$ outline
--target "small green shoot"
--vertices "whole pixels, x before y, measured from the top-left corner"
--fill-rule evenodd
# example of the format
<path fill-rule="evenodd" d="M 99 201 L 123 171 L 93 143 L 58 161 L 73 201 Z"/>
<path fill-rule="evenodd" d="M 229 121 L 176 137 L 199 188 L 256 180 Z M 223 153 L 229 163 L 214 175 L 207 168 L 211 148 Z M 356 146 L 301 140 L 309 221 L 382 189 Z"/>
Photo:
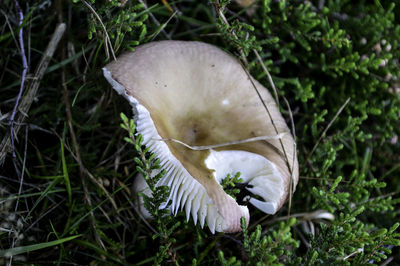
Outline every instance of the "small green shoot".
<path fill-rule="evenodd" d="M 64 145 L 63 141 L 60 142 L 61 152 L 61 156 L 63 175 L 65 184 L 67 192 L 68 198 L 68 203 L 71 204 L 72 200 L 72 196 L 71 185 L 69 177 L 67 164 L 65 159 L 64 150 Z"/>
<path fill-rule="evenodd" d="M 153 170 L 161 169 L 160 160 L 155 158 L 155 154 L 149 153 L 149 148 L 142 148 L 143 137 L 139 134 L 135 135 L 136 125 L 132 119 L 128 119 L 122 112 L 120 116 L 123 122 L 120 126 L 127 131 L 129 137 L 124 137 L 125 141 L 133 145 L 138 155 L 134 159 L 137 165 L 136 169 L 145 179 L 153 195 L 150 196 L 140 193 L 144 200 L 144 207 L 148 210 L 155 221 L 157 233 L 153 235 L 153 240 L 159 237 L 160 241 L 159 250 L 156 255 L 154 264 L 159 265 L 166 259 L 171 259 L 177 264 L 175 255 L 173 249 L 172 251 L 173 244 L 176 240 L 172 237 L 173 232 L 180 226 L 180 222 L 175 220 L 174 219 L 166 208 L 161 208 L 161 205 L 165 203 L 169 195 L 169 188 L 166 186 L 157 186 L 157 182 L 165 175 L 166 171 L 162 170 L 158 173 L 154 175 L 152 174 Z"/>
<path fill-rule="evenodd" d="M 225 192 L 229 195 L 236 199 L 235 195 L 239 194 L 241 189 L 237 188 L 237 185 L 243 182 L 243 180 L 244 179 L 240 178 L 241 173 L 239 172 L 237 172 L 233 177 L 229 174 L 222 180 L 221 185 Z"/>

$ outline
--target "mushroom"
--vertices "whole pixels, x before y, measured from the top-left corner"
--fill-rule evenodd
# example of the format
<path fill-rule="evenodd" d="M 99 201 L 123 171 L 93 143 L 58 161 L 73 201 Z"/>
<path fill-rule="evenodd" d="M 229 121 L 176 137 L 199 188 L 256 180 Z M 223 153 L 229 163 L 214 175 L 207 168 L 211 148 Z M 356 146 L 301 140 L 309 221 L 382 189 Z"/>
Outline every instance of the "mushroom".
<path fill-rule="evenodd" d="M 179 209 L 185 209 L 187 220 L 192 216 L 195 224 L 199 222 L 202 228 L 206 222 L 211 232 L 236 232 L 241 230 L 240 219 L 244 216 L 248 224 L 250 214 L 247 206 L 241 206 L 223 190 L 220 183 L 227 175 L 239 172 L 249 194 L 245 198 L 251 204 L 267 214 L 275 214 L 284 203 L 289 193 L 291 184 L 295 187 L 298 181 L 298 166 L 294 140 L 275 102 L 267 90 L 247 73 L 237 59 L 216 47 L 202 42 L 182 41 L 161 41 L 150 43 L 137 47 L 135 51 L 121 55 L 118 60 L 110 63 L 103 70 L 104 76 L 117 92 L 125 97 L 132 105 L 138 133 L 143 134 L 143 144 L 160 159 L 162 168 L 166 170 L 165 176 L 159 181 L 158 185 L 167 185 L 170 189 L 169 201 L 172 214 L 176 214 Z M 143 179 L 137 178 L 135 191 L 147 191 Z M 260 92 L 263 103 L 257 94 L 255 87 Z M 262 103 L 267 106 L 270 116 Z"/>

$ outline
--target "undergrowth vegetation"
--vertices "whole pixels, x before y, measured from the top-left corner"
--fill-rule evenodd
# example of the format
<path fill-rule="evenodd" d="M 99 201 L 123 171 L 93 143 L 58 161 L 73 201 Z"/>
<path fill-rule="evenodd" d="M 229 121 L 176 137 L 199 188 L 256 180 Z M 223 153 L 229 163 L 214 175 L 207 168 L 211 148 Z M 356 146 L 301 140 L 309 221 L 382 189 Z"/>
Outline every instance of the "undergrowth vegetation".
<path fill-rule="evenodd" d="M 399 263 L 400 259 L 400 153 L 400 66 L 400 1 L 382 1 L 317 0 L 313 1 L 275 0 L 254 1 L 252 5 L 239 4 L 253 1 L 206 0 L 202 1 L 72 0 L 41 0 L 37 1 L 3 0 L 0 7 L 0 264 L 144 265 L 149 264 L 202 265 L 266 265 L 270 264 L 307 265 L 354 265 Z M 141 145 L 141 136 L 136 134 L 129 104 L 113 91 L 102 76 L 101 68 L 124 51 L 133 51 L 137 45 L 165 39 L 202 41 L 216 45 L 237 57 L 255 78 L 277 96 L 281 110 L 296 137 L 301 179 L 290 201 L 274 216 L 266 215 L 250 206 L 251 220 L 248 228 L 242 223 L 243 232 L 236 234 L 211 233 L 208 229 L 195 225 L 180 212 L 175 217 L 158 208 L 168 197 L 168 188 L 154 186 L 164 171 L 150 179 L 151 172 L 160 168 L 157 158 Z M 131 187 L 137 173 L 143 174 L 151 189 L 151 196 L 145 196 L 144 203 L 154 220 L 143 220 L 137 209 Z M 234 195 L 239 192 L 235 184 L 241 179 L 239 175 L 225 179 L 225 184 Z"/>

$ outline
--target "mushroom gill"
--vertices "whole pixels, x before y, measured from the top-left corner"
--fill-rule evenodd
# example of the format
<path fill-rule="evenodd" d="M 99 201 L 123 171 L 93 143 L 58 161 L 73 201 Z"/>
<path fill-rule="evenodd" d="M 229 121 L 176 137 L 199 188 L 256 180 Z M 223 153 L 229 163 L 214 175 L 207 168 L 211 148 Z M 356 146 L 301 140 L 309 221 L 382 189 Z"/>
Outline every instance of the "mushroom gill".
<path fill-rule="evenodd" d="M 250 194 L 250 203 L 264 212 L 274 214 L 284 203 L 288 195 L 290 183 L 297 184 L 298 178 L 298 165 L 294 142 L 287 126 L 269 92 L 258 82 L 249 76 L 236 59 L 214 46 L 202 42 L 162 41 L 149 43 L 136 48 L 135 52 L 124 54 L 103 69 L 104 75 L 117 92 L 123 95 L 132 105 L 138 133 L 143 134 L 144 144 L 159 158 L 166 175 L 159 181 L 159 185 L 166 185 L 170 187 L 171 210 L 175 215 L 179 209 L 184 209 L 188 220 L 192 216 L 195 223 L 199 222 L 202 227 L 206 222 L 211 231 L 233 232 L 240 231 L 240 218 L 245 217 L 249 221 L 248 207 L 239 205 L 232 197 L 225 193 L 220 184 L 227 174 L 241 173 L 241 177 L 247 185 L 246 189 Z M 174 139 L 191 146 L 207 146 L 233 142 L 263 136 L 278 136 L 276 138 L 233 144 L 202 150 L 193 150 L 175 141 L 159 141 L 163 139 Z M 265 104 L 267 105 L 277 132 L 255 90 L 254 85 L 258 89 Z M 143 183 L 138 177 L 136 190 L 145 190 Z"/>

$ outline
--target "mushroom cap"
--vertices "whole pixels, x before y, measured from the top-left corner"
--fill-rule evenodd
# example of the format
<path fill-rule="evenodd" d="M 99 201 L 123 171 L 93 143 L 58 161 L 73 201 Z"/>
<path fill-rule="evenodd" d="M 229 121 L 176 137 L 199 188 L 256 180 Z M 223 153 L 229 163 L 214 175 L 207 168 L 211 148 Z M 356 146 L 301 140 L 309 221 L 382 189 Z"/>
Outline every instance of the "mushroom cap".
<path fill-rule="evenodd" d="M 247 206 L 241 206 L 221 188 L 220 182 L 229 174 L 233 175 L 237 172 L 241 172 L 241 177 L 247 185 L 246 189 L 250 192 L 250 203 L 264 212 L 274 214 L 286 201 L 291 181 L 295 186 L 298 181 L 298 166 L 294 140 L 275 102 L 268 91 L 258 82 L 248 75 L 239 62 L 233 57 L 216 47 L 205 43 L 180 41 L 162 41 L 150 43 L 137 47 L 135 51 L 121 55 L 118 60 L 110 63 L 103 70 L 105 77 L 117 91 L 128 99 L 132 106 L 138 133 L 142 134 L 145 145 L 160 159 L 161 165 L 167 173 L 157 184 L 170 186 L 171 211 L 176 214 L 179 208 L 185 208 L 187 219 L 192 215 L 194 222 L 199 221 L 202 227 L 206 221 L 211 231 L 233 232 L 240 231 L 240 218 L 245 217 L 249 222 L 249 212 Z M 236 144 L 202 150 L 193 150 L 179 143 L 171 141 L 160 141 L 160 139 L 175 139 L 192 146 L 214 145 L 233 142 L 260 136 L 275 136 L 275 138 Z M 256 86 L 273 119 L 273 123 L 255 90 Z M 272 123 L 277 127 L 277 133 Z"/>

